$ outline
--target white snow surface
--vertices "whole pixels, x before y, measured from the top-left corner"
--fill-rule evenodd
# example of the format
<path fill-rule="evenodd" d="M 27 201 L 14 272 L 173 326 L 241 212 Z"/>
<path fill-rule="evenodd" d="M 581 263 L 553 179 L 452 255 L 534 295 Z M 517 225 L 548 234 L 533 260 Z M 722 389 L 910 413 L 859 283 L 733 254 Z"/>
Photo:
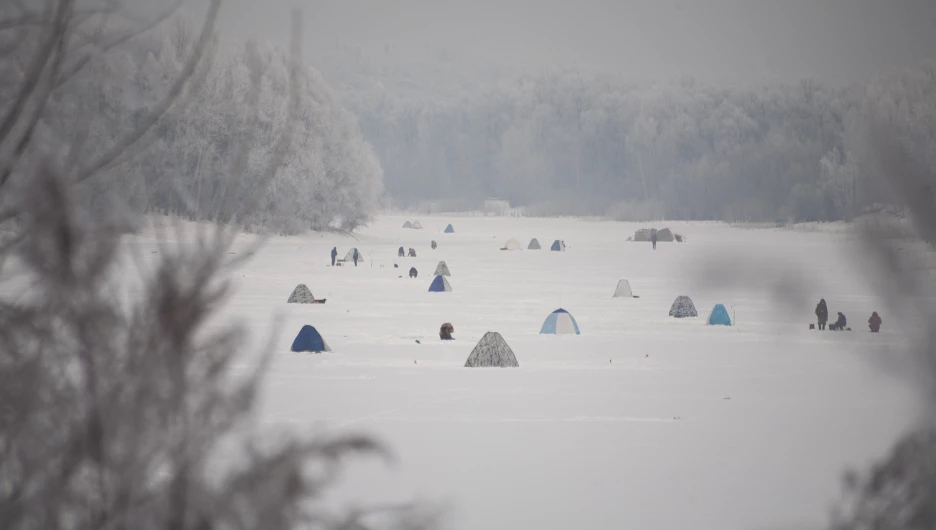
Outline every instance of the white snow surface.
<path fill-rule="evenodd" d="M 856 264 L 855 243 L 844 233 L 736 229 L 717 223 L 655 223 L 687 236 L 688 243 L 626 243 L 641 224 L 557 219 L 423 216 L 423 232 L 401 228 L 406 217 L 384 216 L 352 237 L 331 234 L 271 238 L 234 274 L 235 292 L 220 321 L 246 326 L 253 336 L 244 355 L 253 355 L 274 329 L 275 359 L 263 392 L 259 418 L 264 426 L 334 433 L 369 432 L 387 443 L 397 457 L 392 465 L 371 461 L 351 463 L 331 501 L 337 505 L 421 502 L 443 506 L 449 529 L 750 529 L 821 528 L 839 495 L 842 472 L 883 456 L 898 435 L 915 423 L 920 411 L 916 391 L 893 368 L 908 365 L 909 332 L 897 329 Z M 474 346 L 487 330 L 500 332 L 518 357 L 520 369 L 474 369 L 462 367 Z M 819 297 L 827 299 L 831 314 L 844 311 L 854 332 L 846 333 L 808 331 Z M 313 324 L 335 351 L 323 354 L 292 354 L 288 346 L 303 324 Z M 542 320 L 560 306 L 576 315 L 582 335 L 539 335 Z M 508 237 L 567 242 L 567 252 L 500 251 Z M 453 293 L 426 292 L 439 259 L 451 267 Z M 368 258 L 358 266 L 328 267 L 332 246 L 342 255 L 354 245 Z M 678 295 L 691 296 L 701 316 L 678 320 L 666 315 Z M 326 305 L 286 305 L 285 300 L 298 283 L 305 283 Z M 704 325 L 715 303 L 724 303 L 736 325 L 731 327 Z M 620 278 L 627 278 L 640 299 L 611 298 Z M 883 313 L 882 333 L 869 334 L 865 323 L 873 309 Z M 444 321 L 454 323 L 456 341 L 439 341 L 437 330 Z M 153 234 L 131 239 L 140 250 L 156 247 Z M 419 258 L 397 258 L 399 246 L 416 248 Z M 243 236 L 234 250 L 245 253 L 255 238 Z M 458 229 L 453 235 L 440 233 L 449 222 Z M 411 265 L 420 270 L 418 279 L 407 278 Z"/>

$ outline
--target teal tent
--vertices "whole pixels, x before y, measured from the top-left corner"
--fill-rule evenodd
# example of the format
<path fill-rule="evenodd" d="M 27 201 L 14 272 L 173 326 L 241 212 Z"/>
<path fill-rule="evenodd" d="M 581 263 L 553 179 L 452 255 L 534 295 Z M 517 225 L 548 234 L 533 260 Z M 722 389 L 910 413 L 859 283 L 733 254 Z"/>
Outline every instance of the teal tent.
<path fill-rule="evenodd" d="M 716 304 L 713 309 L 708 320 L 708 325 L 720 325 L 731 326 L 732 324 L 728 313 L 723 304 Z"/>
<path fill-rule="evenodd" d="M 445 229 L 444 228 L 444 233 L 454 233 L 454 229 L 452 225 L 450 224 L 449 223 Z"/>

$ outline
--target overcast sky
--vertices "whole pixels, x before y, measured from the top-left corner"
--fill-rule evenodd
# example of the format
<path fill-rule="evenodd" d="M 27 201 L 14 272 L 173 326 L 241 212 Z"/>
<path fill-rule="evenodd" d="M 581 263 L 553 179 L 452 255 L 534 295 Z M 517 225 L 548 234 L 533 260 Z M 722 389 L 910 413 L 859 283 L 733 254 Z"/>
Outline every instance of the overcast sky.
<path fill-rule="evenodd" d="M 290 8 L 304 9 L 306 45 L 310 50 L 337 42 L 377 52 L 388 44 L 394 55 L 419 59 L 431 49 L 443 49 L 477 60 L 535 68 L 543 66 L 569 67 L 612 72 L 635 79 L 658 80 L 690 75 L 706 81 L 792 81 L 809 76 L 832 84 L 862 83 L 879 74 L 929 58 L 936 59 L 936 0 L 225 0 L 219 30 L 233 38 L 253 37 L 285 43 Z"/>

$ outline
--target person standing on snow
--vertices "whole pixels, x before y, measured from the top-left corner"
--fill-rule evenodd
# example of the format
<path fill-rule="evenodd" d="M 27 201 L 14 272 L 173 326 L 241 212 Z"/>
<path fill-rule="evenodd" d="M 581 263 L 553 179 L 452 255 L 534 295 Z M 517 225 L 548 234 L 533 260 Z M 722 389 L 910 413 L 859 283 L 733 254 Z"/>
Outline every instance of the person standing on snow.
<path fill-rule="evenodd" d="M 359 253 L 356 247 L 353 251 L 353 258 L 354 266 L 356 267 L 358 263 L 359 257 Z"/>
<path fill-rule="evenodd" d="M 825 329 L 826 323 L 828 319 L 828 310 L 825 299 L 821 299 L 817 305 L 815 311 L 818 320 L 818 324 L 819 330 Z"/>
<path fill-rule="evenodd" d="M 338 254 L 336 247 L 333 247 L 330 254 L 331 258 L 331 266 L 335 266 L 337 254 Z"/>
<path fill-rule="evenodd" d="M 653 232 L 651 235 L 652 248 L 655 250 L 657 245 L 658 237 L 656 232 Z"/>

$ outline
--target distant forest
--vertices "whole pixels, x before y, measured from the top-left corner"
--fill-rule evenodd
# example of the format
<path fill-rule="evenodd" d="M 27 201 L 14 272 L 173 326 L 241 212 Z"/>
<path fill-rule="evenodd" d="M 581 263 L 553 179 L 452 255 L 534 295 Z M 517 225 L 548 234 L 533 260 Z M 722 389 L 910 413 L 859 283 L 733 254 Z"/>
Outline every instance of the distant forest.
<path fill-rule="evenodd" d="M 909 150 L 929 167 L 936 167 L 936 64 L 924 64 L 860 87 L 834 89 L 813 81 L 754 88 L 720 88 L 689 80 L 660 84 L 631 83 L 612 77 L 564 71 L 519 75 L 501 71 L 474 76 L 445 58 L 427 65 L 390 66 L 339 50 L 317 60 L 347 108 L 357 116 L 365 139 L 373 146 L 384 170 L 384 188 L 398 207 L 456 209 L 476 207 L 484 196 L 502 197 L 534 214 L 591 214 L 623 219 L 657 218 L 742 221 L 817 221 L 847 219 L 891 198 L 881 183 L 875 161 L 867 158 L 867 121 L 873 116 L 897 123 Z"/>

